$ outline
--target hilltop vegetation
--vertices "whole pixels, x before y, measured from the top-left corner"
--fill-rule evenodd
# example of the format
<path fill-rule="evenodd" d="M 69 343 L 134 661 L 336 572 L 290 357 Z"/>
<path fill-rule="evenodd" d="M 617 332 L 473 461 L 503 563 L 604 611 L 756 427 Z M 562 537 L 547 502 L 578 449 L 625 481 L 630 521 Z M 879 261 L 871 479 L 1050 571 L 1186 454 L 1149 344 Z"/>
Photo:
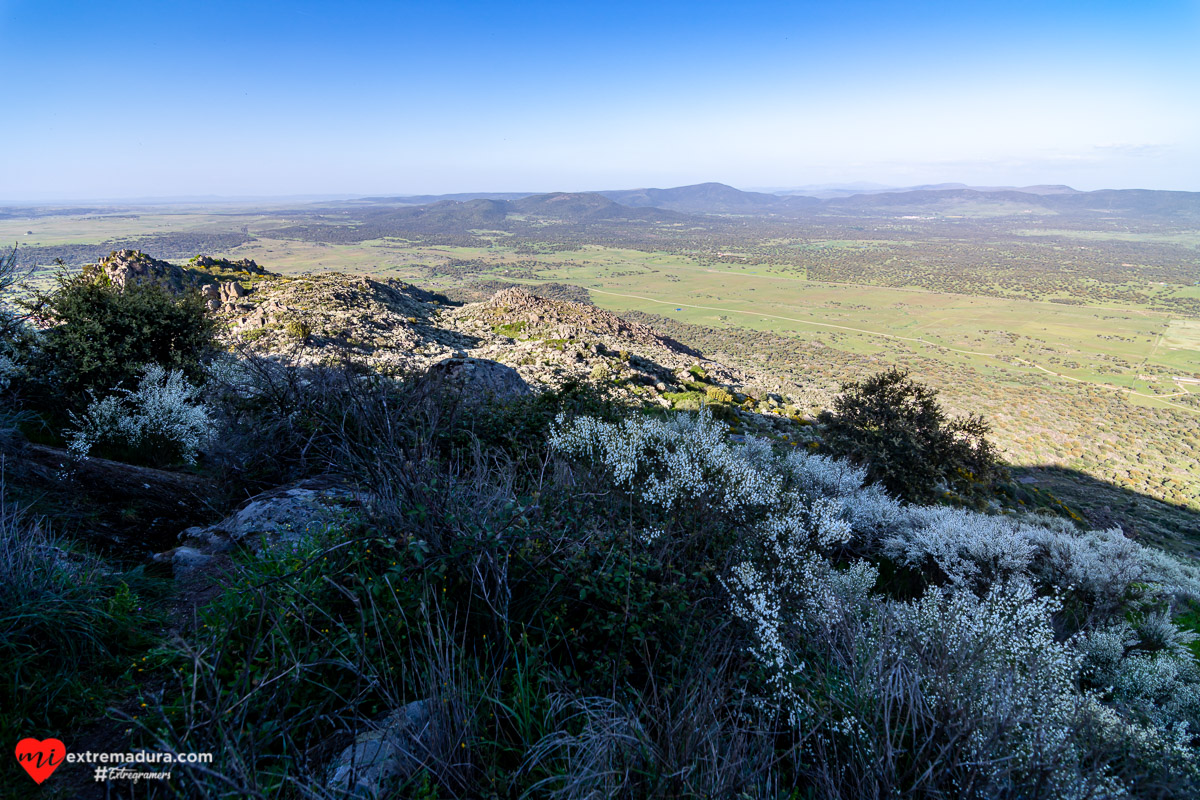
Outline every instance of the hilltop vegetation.
<path fill-rule="evenodd" d="M 1200 668 L 1197 664 L 1200 567 L 1085 520 L 1055 499 L 1008 480 L 987 441 L 987 420 L 946 413 L 936 392 L 897 371 L 845 386 L 827 414 L 815 420 L 791 397 L 655 329 L 592 306 L 509 287 L 466 306 L 406 283 L 332 274 L 290 277 L 206 257 L 187 269 L 136 254 L 117 254 L 43 296 L 40 331 L 5 316 L 21 333 L 3 357 L 6 479 L 0 499 L 0 657 L 15 667 L 1 686 L 3 730 L 101 742 L 95 749 L 213 752 L 217 769 L 180 765 L 170 791 L 189 797 L 865 797 L 1187 798 L 1200 789 Z M 127 374 L 35 369 L 45 341 L 87 342 L 101 354 L 168 339 L 180 348 L 126 356 Z M 53 777 L 66 795 L 99 790 L 89 775 L 65 768 Z M 175 338 L 176 314 L 223 342 Z M 52 703 L 26 689 L 54 686 Z"/>

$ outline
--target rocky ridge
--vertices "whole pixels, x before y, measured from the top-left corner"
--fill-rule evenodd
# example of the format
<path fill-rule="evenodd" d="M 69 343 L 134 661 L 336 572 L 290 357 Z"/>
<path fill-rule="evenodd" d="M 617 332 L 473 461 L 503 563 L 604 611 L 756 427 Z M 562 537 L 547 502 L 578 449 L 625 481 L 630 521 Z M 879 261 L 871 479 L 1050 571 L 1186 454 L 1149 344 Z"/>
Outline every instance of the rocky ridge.
<path fill-rule="evenodd" d="M 284 354 L 302 364 L 359 362 L 379 372 L 397 374 L 428 371 L 437 364 L 448 369 L 453 360 L 472 366 L 488 361 L 507 365 L 534 390 L 559 387 L 571 380 L 605 384 L 620 396 L 669 408 L 698 409 L 701 403 L 723 404 L 728 421 L 759 430 L 784 417 L 801 418 L 793 397 L 771 391 L 751 375 L 713 360 L 643 324 L 631 322 L 591 304 L 545 297 L 523 287 L 506 287 L 484 301 L 455 305 L 446 298 L 400 281 L 334 273 L 318 273 L 258 282 L 251 293 L 221 304 L 219 312 L 229 343 L 263 355 Z M 515 379 L 505 376 L 505 385 L 514 385 Z"/>
<path fill-rule="evenodd" d="M 804 421 L 796 397 L 774 391 L 757 377 L 714 360 L 652 329 L 587 303 L 541 296 L 535 287 L 508 286 L 485 300 L 458 305 L 443 296 L 398 280 L 330 272 L 285 276 L 273 274 L 249 260 L 231 261 L 198 255 L 183 268 L 130 249 L 116 252 L 92 267 L 118 285 L 155 281 L 174 291 L 198 289 L 217 318 L 227 345 L 262 355 L 283 355 L 300 364 L 355 362 L 385 374 L 433 373 L 471 378 L 470 386 L 486 386 L 503 394 L 520 395 L 523 384 L 534 390 L 556 388 L 574 380 L 607 385 L 617 396 L 666 408 L 697 409 L 703 402 L 714 406 L 734 427 L 757 431 L 786 428 L 784 417 Z M 489 361 L 511 368 L 513 374 L 486 366 Z M 561 299 L 564 286 L 553 291 Z"/>

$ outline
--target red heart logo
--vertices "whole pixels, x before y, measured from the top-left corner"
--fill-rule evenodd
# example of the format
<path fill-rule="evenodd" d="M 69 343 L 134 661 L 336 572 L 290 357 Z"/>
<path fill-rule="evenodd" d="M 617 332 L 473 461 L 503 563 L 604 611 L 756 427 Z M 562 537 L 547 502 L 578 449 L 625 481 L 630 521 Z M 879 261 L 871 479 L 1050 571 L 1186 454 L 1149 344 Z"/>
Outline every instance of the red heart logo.
<path fill-rule="evenodd" d="M 27 738 L 22 740 L 17 744 L 15 752 L 18 761 L 38 785 L 43 783 L 57 768 L 65 759 L 65 747 L 59 739 L 49 739 L 42 741 L 32 738 Z"/>

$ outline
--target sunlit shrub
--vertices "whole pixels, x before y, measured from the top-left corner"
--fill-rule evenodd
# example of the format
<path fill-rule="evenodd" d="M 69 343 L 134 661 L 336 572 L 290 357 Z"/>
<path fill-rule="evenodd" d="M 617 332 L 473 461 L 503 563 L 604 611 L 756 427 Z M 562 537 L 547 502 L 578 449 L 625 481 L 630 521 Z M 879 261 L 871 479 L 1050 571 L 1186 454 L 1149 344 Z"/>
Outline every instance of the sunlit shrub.
<path fill-rule="evenodd" d="M 30 305 L 35 319 L 47 328 L 41 334 L 39 353 L 33 370 L 44 385 L 46 397 L 76 410 L 86 402 L 88 392 L 108 392 L 114 387 L 130 389 L 139 378 L 142 365 L 153 363 L 171 370 L 179 370 L 192 381 L 201 379 L 203 359 L 213 351 L 214 325 L 199 294 L 192 291 L 178 297 L 156 283 L 117 286 L 102 275 L 87 271 L 73 275 L 61 275 L 53 291 L 37 293 Z"/>
<path fill-rule="evenodd" d="M 1001 468 L 996 451 L 987 440 L 988 426 L 980 416 L 948 419 L 937 400 L 937 392 L 912 380 L 904 370 L 892 369 L 863 381 L 844 384 L 831 413 L 823 414 L 826 443 L 838 454 L 866 467 L 871 479 L 881 481 L 893 495 L 912 502 L 932 502 L 938 499 L 940 484 L 951 487 L 967 497 L 991 485 Z"/>

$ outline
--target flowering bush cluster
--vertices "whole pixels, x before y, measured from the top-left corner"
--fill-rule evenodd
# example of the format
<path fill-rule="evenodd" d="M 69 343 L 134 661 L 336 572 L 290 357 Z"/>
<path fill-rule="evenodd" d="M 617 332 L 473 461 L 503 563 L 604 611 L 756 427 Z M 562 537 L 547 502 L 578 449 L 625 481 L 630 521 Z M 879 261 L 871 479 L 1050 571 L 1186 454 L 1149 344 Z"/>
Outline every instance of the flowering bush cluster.
<path fill-rule="evenodd" d="M 713 423 L 710 412 L 704 410 L 697 416 L 679 415 L 666 420 L 646 418 L 629 418 L 618 424 L 605 422 L 589 417 L 580 417 L 568 425 L 561 414 L 557 419 L 549 440 L 552 448 L 565 454 L 598 460 L 610 473 L 615 483 L 630 490 L 646 503 L 669 510 L 682 501 L 703 498 L 728 510 L 767 505 L 774 501 L 779 491 L 778 479 L 766 468 L 771 461 L 770 447 L 756 440 L 748 441 L 746 446 L 740 447 L 728 441 L 721 428 Z"/>
<path fill-rule="evenodd" d="M 0 345 L 0 391 L 7 389 L 13 379 L 19 376 L 23 371 L 23 367 L 6 345 Z"/>
<path fill-rule="evenodd" d="M 199 449 L 209 440 L 213 429 L 208 410 L 198 400 L 200 390 L 190 384 L 179 370 L 167 371 L 159 365 L 149 365 L 144 371 L 136 390 L 117 389 L 116 393 L 102 399 L 93 399 L 83 415 L 71 417 L 77 428 L 72 434 L 69 449 L 76 458 L 85 458 L 98 444 L 138 451 L 144 459 L 160 463 L 194 462 Z"/>
<path fill-rule="evenodd" d="M 9 293 L 17 278 L 15 252 L 6 257 L 0 257 L 0 392 L 6 390 L 14 380 L 25 373 L 25 358 L 18 343 L 29 341 L 33 336 L 33 331 L 11 305 Z"/>
<path fill-rule="evenodd" d="M 665 516 L 684 503 L 705 502 L 713 513 L 731 514 L 738 527 L 737 557 L 722 579 L 730 612 L 749 633 L 748 650 L 763 672 L 762 703 L 773 707 L 837 764 L 868 763 L 860 790 L 875 793 L 923 748 L 918 733 L 939 744 L 941 790 L 986 797 L 1006 785 L 1042 782 L 1063 798 L 1122 794 L 1126 780 L 1099 764 L 1105 752 L 1142 753 L 1144 775 L 1167 769 L 1179 780 L 1200 781 L 1200 761 L 1194 737 L 1200 732 L 1200 672 L 1188 647 L 1190 636 L 1176 627 L 1166 610 L 1185 598 L 1200 598 L 1200 571 L 1112 530 L 1081 532 L 1069 524 L 1041 518 L 992 515 L 952 508 L 901 504 L 876 485 L 864 485 L 865 469 L 801 451 L 776 454 L 767 442 L 748 437 L 744 444 L 732 443 L 705 409 L 666 420 L 635 416 L 615 425 L 586 417 L 557 421 L 549 443 L 557 452 L 596 464 L 636 504 Z M 927 587 L 916 600 L 890 598 L 876 587 L 883 563 L 917 571 Z M 669 547 L 669 527 L 654 529 L 655 545 Z M 1122 621 L 1127 614 L 1141 614 L 1137 627 Z M 828 774 L 832 787 L 851 778 Z M 914 771 L 907 782 L 930 779 Z"/>

